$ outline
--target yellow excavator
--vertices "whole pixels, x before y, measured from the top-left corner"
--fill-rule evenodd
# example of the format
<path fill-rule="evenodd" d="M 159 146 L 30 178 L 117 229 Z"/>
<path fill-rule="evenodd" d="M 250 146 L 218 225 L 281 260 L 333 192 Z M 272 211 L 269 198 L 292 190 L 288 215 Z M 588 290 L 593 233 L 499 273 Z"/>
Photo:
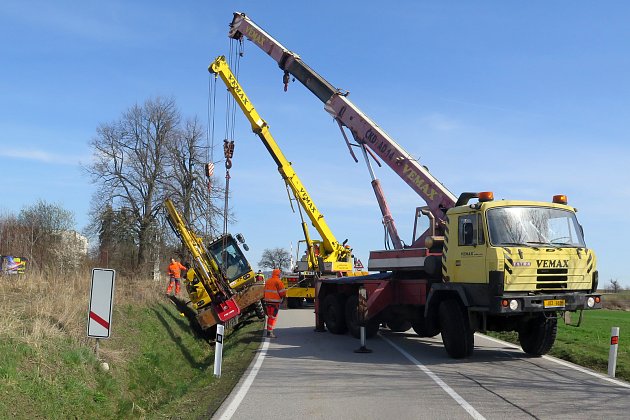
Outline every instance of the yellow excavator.
<path fill-rule="evenodd" d="M 253 131 L 261 140 L 276 164 L 279 172 L 287 187 L 300 205 L 298 208 L 306 245 L 306 252 L 297 262 L 294 273 L 283 277 L 287 291 L 287 303 L 290 308 L 300 307 L 305 298 L 310 299 L 315 297 L 314 282 L 315 278 L 324 275 L 344 276 L 363 275 L 368 273 L 354 271 L 354 260 L 350 246 L 346 245 L 347 240 L 341 243 L 337 240 L 325 221 L 324 215 L 319 211 L 313 200 L 270 133 L 268 124 L 258 113 L 231 70 L 224 56 L 218 56 L 209 67 L 209 72 L 218 76 L 225 84 L 251 125 Z M 304 211 L 322 239 L 316 240 L 311 239 L 302 211 Z"/>
<path fill-rule="evenodd" d="M 262 306 L 263 292 L 264 285 L 255 282 L 255 274 L 240 248 L 238 239 L 243 237 L 237 234 L 237 240 L 230 234 L 223 235 L 206 245 L 201 237 L 195 234 L 179 214 L 171 200 L 167 199 L 164 204 L 166 211 L 166 219 L 174 232 L 189 252 L 192 259 L 192 265 L 189 269 L 186 277 L 186 288 L 199 325 L 203 331 L 219 323 L 230 324 L 237 323 L 240 316 L 253 310 L 260 319 L 264 319 L 264 311 Z"/>

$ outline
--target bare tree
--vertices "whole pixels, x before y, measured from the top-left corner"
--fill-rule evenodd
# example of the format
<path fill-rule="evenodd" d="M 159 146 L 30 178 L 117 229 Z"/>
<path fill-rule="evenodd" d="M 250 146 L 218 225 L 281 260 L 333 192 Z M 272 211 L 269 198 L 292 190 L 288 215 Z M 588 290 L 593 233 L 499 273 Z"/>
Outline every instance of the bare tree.
<path fill-rule="evenodd" d="M 90 142 L 94 152 L 94 161 L 87 169 L 93 180 L 99 187 L 93 198 L 96 214 L 103 214 L 107 205 L 127 210 L 133 222 L 132 227 L 138 247 L 137 264 L 144 268 L 149 259 L 152 244 L 157 236 L 156 216 L 162 205 L 164 197 L 163 185 L 169 144 L 176 142 L 177 129 L 180 119 L 180 114 L 173 99 L 158 98 L 146 100 L 143 105 L 135 105 L 122 114 L 120 120 L 107 124 L 101 124 L 97 129 L 97 136 Z"/>
<path fill-rule="evenodd" d="M 216 227 L 220 225 L 217 220 L 224 210 L 216 205 L 217 201 L 223 197 L 225 190 L 216 177 L 207 177 L 205 169 L 210 160 L 209 147 L 202 144 L 204 129 L 196 117 L 186 121 L 184 127 L 178 131 L 177 140 L 169 144 L 167 166 L 168 175 L 165 181 L 165 189 L 167 194 L 181 211 L 184 219 L 190 224 L 196 227 L 198 231 L 214 237 L 219 233 Z"/>
<path fill-rule="evenodd" d="M 282 270 L 289 268 L 290 263 L 291 259 L 290 253 L 286 250 L 282 248 L 275 248 L 271 249 L 264 249 L 261 259 L 258 264 L 260 267 L 272 269 L 278 268 Z"/>
<path fill-rule="evenodd" d="M 111 205 L 107 205 L 104 211 L 94 219 L 91 227 L 92 233 L 95 233 L 98 238 L 98 260 L 101 265 L 106 267 L 115 266 L 124 273 L 132 273 L 137 264 L 137 249 L 135 237 L 133 230 L 134 218 L 128 208 L 123 208 L 118 210 L 114 210 Z"/>
<path fill-rule="evenodd" d="M 65 209 L 60 205 L 47 203 L 41 200 L 34 204 L 23 208 L 17 216 L 10 214 L 0 216 L 0 254 L 26 257 L 29 261 L 29 266 L 40 269 L 61 268 L 68 267 L 70 263 L 76 263 L 81 258 L 75 253 L 76 249 L 67 238 L 78 236 L 74 230 L 74 216 L 72 212 Z"/>
<path fill-rule="evenodd" d="M 620 283 L 617 279 L 610 279 L 609 282 L 608 290 L 613 293 L 617 293 L 624 289 L 623 288 Z"/>
<path fill-rule="evenodd" d="M 30 264 L 40 268 L 51 267 L 56 259 L 58 258 L 64 232 L 68 232 L 74 228 L 74 216 L 72 212 L 65 209 L 60 205 L 51 204 L 41 200 L 34 205 L 23 208 L 19 215 L 18 220 L 25 234 L 24 238 L 27 249 L 27 256 L 30 260 Z"/>

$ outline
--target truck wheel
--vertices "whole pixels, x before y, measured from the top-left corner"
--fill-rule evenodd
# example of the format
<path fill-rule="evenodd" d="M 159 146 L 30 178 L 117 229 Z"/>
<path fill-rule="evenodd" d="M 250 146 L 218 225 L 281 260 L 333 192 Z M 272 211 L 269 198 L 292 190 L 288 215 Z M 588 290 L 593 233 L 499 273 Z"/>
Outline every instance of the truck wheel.
<path fill-rule="evenodd" d="M 254 309 L 257 317 L 260 319 L 265 319 L 265 311 L 263 305 L 261 301 L 257 301 L 254 305 Z"/>
<path fill-rule="evenodd" d="M 345 319 L 343 295 L 339 294 L 332 294 L 325 297 L 322 306 L 324 323 L 329 331 L 334 334 L 343 334 L 347 332 L 346 320 Z"/>
<path fill-rule="evenodd" d="M 302 308 L 303 304 L 303 298 L 287 298 L 287 304 L 288 308 L 293 309 L 297 309 Z"/>
<path fill-rule="evenodd" d="M 555 341 L 557 330 L 557 318 L 546 318 L 543 314 L 533 318 L 524 323 L 519 330 L 519 341 L 522 348 L 525 353 L 535 356 L 541 356 L 547 353 L 552 347 Z"/>
<path fill-rule="evenodd" d="M 445 349 L 449 356 L 456 359 L 469 357 L 472 353 L 474 348 L 474 334 L 472 329 L 470 323 L 466 309 L 462 306 L 458 300 L 450 298 L 441 302 L 439 308 L 439 315 L 442 338 Z"/>
<path fill-rule="evenodd" d="M 423 312 L 421 312 L 421 318 L 417 321 L 411 323 L 413 329 L 419 337 L 433 337 L 440 333 L 438 326 L 434 325 L 429 325 L 425 317 Z"/>
<path fill-rule="evenodd" d="M 406 320 L 396 320 L 392 321 L 387 321 L 387 327 L 393 332 L 404 332 L 408 330 L 412 327 L 411 322 L 410 322 Z"/>
<path fill-rule="evenodd" d="M 358 319 L 357 307 L 358 305 L 358 295 L 352 295 L 347 300 L 345 306 L 345 317 L 348 330 L 353 337 L 359 339 L 360 337 L 360 325 Z M 377 320 L 369 319 L 365 327 L 365 331 L 366 339 L 373 338 L 378 332 L 380 324 Z"/>

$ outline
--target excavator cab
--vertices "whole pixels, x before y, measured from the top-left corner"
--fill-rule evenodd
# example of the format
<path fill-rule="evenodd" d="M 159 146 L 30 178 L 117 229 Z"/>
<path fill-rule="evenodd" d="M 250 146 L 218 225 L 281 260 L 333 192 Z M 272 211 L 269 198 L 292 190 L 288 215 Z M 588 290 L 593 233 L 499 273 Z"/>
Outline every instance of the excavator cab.
<path fill-rule="evenodd" d="M 224 274 L 229 283 L 231 288 L 237 290 L 251 283 L 256 279 L 253 271 L 245 256 L 240 248 L 236 239 L 231 234 L 227 234 L 211 242 L 207 247 L 210 254 Z"/>

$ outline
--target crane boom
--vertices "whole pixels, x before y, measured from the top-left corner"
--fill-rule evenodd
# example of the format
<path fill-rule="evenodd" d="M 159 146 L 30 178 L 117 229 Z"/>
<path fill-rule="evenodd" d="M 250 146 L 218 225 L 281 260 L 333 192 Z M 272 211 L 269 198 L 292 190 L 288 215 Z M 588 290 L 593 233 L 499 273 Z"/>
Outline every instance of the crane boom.
<path fill-rule="evenodd" d="M 234 18 L 230 26 L 229 37 L 240 40 L 244 37 L 249 39 L 276 61 L 281 69 L 285 71 L 285 84 L 288 83 L 288 73 L 298 80 L 325 104 L 325 109 L 333 118 L 350 131 L 357 142 L 370 148 L 426 202 L 430 211 L 435 218 L 434 222 L 438 228 L 444 225 L 446 210 L 455 206 L 456 197 L 434 177 L 430 174 L 428 170 L 398 144 L 373 121 L 349 100 L 346 93 L 341 92 L 302 61 L 300 57 L 286 48 L 243 13 L 234 13 Z"/>
<path fill-rule="evenodd" d="M 333 267 L 331 271 L 350 271 L 354 268 L 351 259 L 351 250 L 338 242 L 327 224 L 323 214 L 319 210 L 295 171 L 293 169 L 291 163 L 286 158 L 271 134 L 267 123 L 258 113 L 229 67 L 225 57 L 219 56 L 209 67 L 209 72 L 218 75 L 225 84 L 251 125 L 252 130 L 261 140 L 276 164 L 283 179 L 289 187 L 322 239 L 322 247 L 320 251 L 323 255 L 323 262 L 331 262 Z M 308 233 L 305 229 L 305 235 L 309 243 Z M 317 261 L 312 261 L 314 266 Z M 319 267 L 321 271 L 324 267 Z M 314 260 L 313 256 L 309 257 Z"/>

